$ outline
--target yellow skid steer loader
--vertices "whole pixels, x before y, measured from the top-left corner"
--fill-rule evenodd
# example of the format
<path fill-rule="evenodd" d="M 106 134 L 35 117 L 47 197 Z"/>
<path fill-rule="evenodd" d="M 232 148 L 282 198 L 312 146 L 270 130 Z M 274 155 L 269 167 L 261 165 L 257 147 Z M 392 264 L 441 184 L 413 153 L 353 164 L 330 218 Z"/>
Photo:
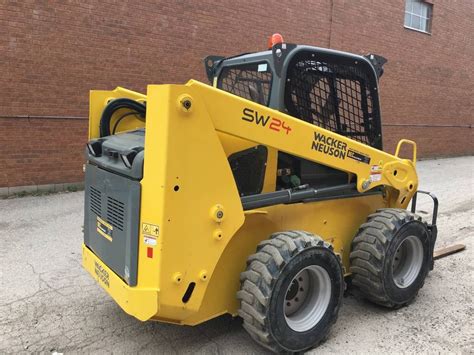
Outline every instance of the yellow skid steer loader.
<path fill-rule="evenodd" d="M 285 43 L 279 35 L 273 35 L 269 50 L 226 58 L 212 55 L 205 59 L 205 67 L 212 86 L 191 80 L 186 85 L 149 85 L 146 95 L 124 89 L 91 92 L 89 136 L 86 152 L 83 266 L 126 312 L 142 321 L 152 320 L 193 326 L 226 313 L 243 318 L 244 327 L 255 341 L 275 352 L 299 352 L 315 346 L 324 339 L 337 317 L 346 283 L 350 282 L 366 298 L 380 305 L 393 308 L 404 306 L 413 300 L 433 265 L 433 250 L 436 239 L 437 199 L 431 194 L 434 204 L 433 220 L 426 224 L 415 212 L 418 187 L 416 168 L 416 143 L 401 139 L 394 155 L 383 151 L 378 83 L 385 58 L 375 55 L 361 56 L 333 50 Z M 410 158 L 402 158 L 399 153 L 404 144 L 411 150 Z M 413 199 L 411 212 L 406 208 Z"/>

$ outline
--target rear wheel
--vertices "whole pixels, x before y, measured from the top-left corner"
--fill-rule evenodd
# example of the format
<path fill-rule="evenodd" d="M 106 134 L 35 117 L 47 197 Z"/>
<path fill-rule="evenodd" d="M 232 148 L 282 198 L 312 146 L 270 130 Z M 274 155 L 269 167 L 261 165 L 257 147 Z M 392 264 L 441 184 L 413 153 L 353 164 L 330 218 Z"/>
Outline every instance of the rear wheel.
<path fill-rule="evenodd" d="M 362 293 L 366 298 L 378 304 L 392 308 L 398 308 L 411 302 L 423 285 L 430 266 L 430 238 L 426 224 L 421 221 L 421 217 L 402 209 L 382 209 L 369 216 L 368 221 L 362 225 L 352 244 L 352 251 L 350 255 L 353 283 Z"/>
<path fill-rule="evenodd" d="M 257 253 L 249 256 L 247 270 L 241 274 L 241 289 L 237 295 L 241 302 L 239 314 L 244 320 L 244 327 L 258 343 L 276 352 L 296 352 L 305 350 L 315 346 L 325 338 L 331 326 L 336 320 L 343 292 L 343 276 L 341 264 L 330 245 L 318 237 L 302 231 L 290 231 L 273 234 L 270 239 L 259 244 Z"/>

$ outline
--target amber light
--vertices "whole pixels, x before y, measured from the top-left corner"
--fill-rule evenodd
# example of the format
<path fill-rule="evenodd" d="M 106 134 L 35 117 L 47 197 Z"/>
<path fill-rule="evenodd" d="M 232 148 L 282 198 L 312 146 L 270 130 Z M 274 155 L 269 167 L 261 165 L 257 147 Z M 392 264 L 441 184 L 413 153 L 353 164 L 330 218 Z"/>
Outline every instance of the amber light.
<path fill-rule="evenodd" d="M 285 42 L 284 41 L 283 36 L 279 33 L 275 33 L 271 36 L 269 37 L 268 44 L 268 49 L 272 49 L 273 46 L 277 44 Z"/>

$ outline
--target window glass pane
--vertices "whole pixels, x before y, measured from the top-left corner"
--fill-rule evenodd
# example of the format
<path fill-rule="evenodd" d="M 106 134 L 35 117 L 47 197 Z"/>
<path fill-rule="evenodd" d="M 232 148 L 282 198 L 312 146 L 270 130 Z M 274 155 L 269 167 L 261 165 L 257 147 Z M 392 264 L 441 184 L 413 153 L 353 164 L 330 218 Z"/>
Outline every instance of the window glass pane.
<path fill-rule="evenodd" d="M 411 15 L 407 13 L 405 13 L 405 26 L 407 26 L 411 27 Z"/>
<path fill-rule="evenodd" d="M 421 18 L 419 16 L 413 15 L 412 16 L 411 27 L 418 29 L 420 29 L 421 25 Z"/>
<path fill-rule="evenodd" d="M 413 4 L 413 13 L 418 14 L 422 13 L 421 12 L 421 3 L 417 1 L 416 0 Z"/>
<path fill-rule="evenodd" d="M 421 21 L 420 26 L 420 30 L 427 32 L 426 31 L 426 20 L 422 18 Z"/>
<path fill-rule="evenodd" d="M 429 26 L 429 20 L 422 19 L 421 22 L 421 28 L 419 28 L 423 31 L 428 32 Z"/>
<path fill-rule="evenodd" d="M 411 13 L 412 7 L 412 0 L 406 0 L 405 7 L 405 11 L 410 11 Z"/>
<path fill-rule="evenodd" d="M 421 16 L 427 18 L 428 16 L 428 5 L 426 4 L 422 4 L 421 7 Z"/>

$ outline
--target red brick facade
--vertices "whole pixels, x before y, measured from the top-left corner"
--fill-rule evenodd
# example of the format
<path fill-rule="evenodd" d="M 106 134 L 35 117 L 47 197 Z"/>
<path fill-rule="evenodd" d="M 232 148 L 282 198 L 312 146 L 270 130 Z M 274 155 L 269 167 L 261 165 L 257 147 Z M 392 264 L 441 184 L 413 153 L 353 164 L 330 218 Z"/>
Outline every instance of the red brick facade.
<path fill-rule="evenodd" d="M 281 32 L 288 42 L 328 47 L 363 54 L 370 52 L 384 55 L 388 60 L 381 83 L 381 95 L 385 149 L 392 152 L 398 138 L 416 139 L 421 157 L 474 154 L 472 131 L 473 58 L 474 6 L 472 1 L 434 0 L 432 35 L 404 29 L 404 0 L 359 1 L 337 0 L 290 1 L 286 5 L 279 1 L 200 1 L 40 1 L 8 1 L 0 3 L 0 74 L 0 187 L 82 181 L 83 146 L 87 135 L 87 121 L 76 117 L 86 117 L 88 110 L 88 90 L 93 89 L 110 89 L 119 86 L 144 92 L 148 83 L 183 83 L 192 78 L 205 81 L 202 58 L 209 54 L 229 55 L 265 49 L 268 36 L 274 32 Z M 56 119 L 17 118 L 22 115 L 37 116 L 73 116 L 77 118 Z"/>

